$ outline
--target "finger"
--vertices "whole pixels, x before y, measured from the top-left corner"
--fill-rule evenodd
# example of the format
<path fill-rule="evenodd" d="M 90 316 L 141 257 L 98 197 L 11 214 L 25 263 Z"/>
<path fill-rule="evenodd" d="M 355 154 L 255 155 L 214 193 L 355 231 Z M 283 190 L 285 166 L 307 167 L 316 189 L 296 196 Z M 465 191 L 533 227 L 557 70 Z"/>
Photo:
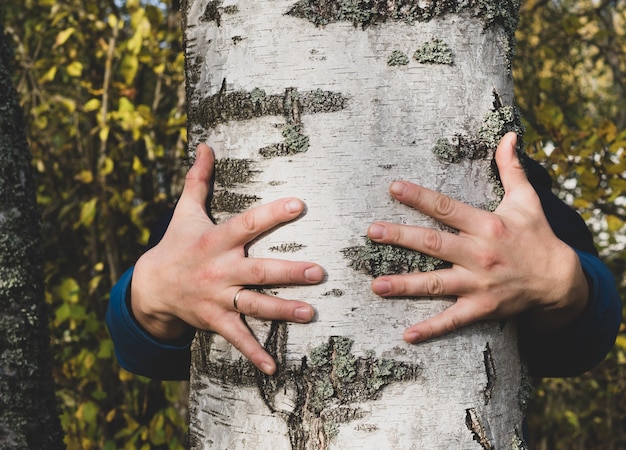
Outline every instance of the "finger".
<path fill-rule="evenodd" d="M 298 217 L 304 211 L 304 204 L 301 200 L 294 198 L 287 198 L 277 200 L 267 204 L 253 208 L 228 220 L 224 225 L 228 230 L 227 234 L 234 243 L 241 245 L 246 244 L 261 234 L 281 224 L 292 220 Z"/>
<path fill-rule="evenodd" d="M 479 231 L 481 223 L 488 213 L 461 202 L 455 200 L 445 195 L 414 184 L 406 181 L 394 181 L 390 186 L 390 194 L 399 201 L 453 228 L 471 233 Z"/>
<path fill-rule="evenodd" d="M 221 335 L 236 348 L 240 353 L 254 364 L 259 370 L 268 375 L 272 375 L 276 370 L 276 365 L 273 359 L 252 334 L 245 324 L 241 319 L 239 314 L 233 313 L 232 319 L 222 321 L 223 326 L 218 327 L 214 330 Z"/>
<path fill-rule="evenodd" d="M 185 182 L 181 196 L 176 209 L 185 208 L 199 208 L 206 214 L 206 202 L 210 189 L 210 181 L 213 174 L 214 166 L 214 156 L 212 150 L 205 144 L 199 144 L 197 148 L 196 159 L 193 165 L 186 175 Z"/>
<path fill-rule="evenodd" d="M 280 320 L 299 323 L 305 323 L 311 321 L 315 315 L 315 311 L 312 306 L 304 302 L 295 300 L 286 300 L 257 292 L 251 290 L 245 289 L 238 292 L 236 307 L 237 311 L 245 315 L 261 319 L 272 320 Z"/>
<path fill-rule="evenodd" d="M 261 286 L 268 285 L 303 285 L 316 284 L 322 281 L 325 276 L 325 272 L 319 265 L 308 262 L 298 262 L 274 259 L 252 258 L 247 258 L 242 260 L 240 265 L 231 267 L 230 279 L 237 280 L 236 284 Z"/>
<path fill-rule="evenodd" d="M 509 132 L 501 139 L 496 151 L 495 157 L 504 191 L 508 193 L 520 186 L 530 185 L 516 152 L 516 147 L 517 137 L 515 133 Z"/>
<path fill-rule="evenodd" d="M 387 275 L 379 277 L 372 281 L 371 287 L 373 292 L 378 295 L 385 297 L 400 297 L 404 296 L 417 297 L 430 297 L 455 296 L 464 295 L 472 291 L 474 283 L 472 281 L 471 273 L 467 272 L 463 269 L 455 266 L 449 269 L 444 269 L 421 273 L 415 273 L 396 275 Z"/>
<path fill-rule="evenodd" d="M 454 263 L 461 264 L 467 260 L 471 255 L 472 241 L 456 234 L 422 227 L 381 222 L 374 222 L 368 229 L 368 237 L 376 242 L 394 245 L 414 250 Z"/>
<path fill-rule="evenodd" d="M 442 312 L 422 322 L 416 324 L 405 330 L 404 337 L 405 341 L 412 343 L 423 342 L 427 340 L 447 334 L 478 321 L 488 319 L 490 312 L 481 310 L 480 305 L 470 301 L 458 301 Z"/>

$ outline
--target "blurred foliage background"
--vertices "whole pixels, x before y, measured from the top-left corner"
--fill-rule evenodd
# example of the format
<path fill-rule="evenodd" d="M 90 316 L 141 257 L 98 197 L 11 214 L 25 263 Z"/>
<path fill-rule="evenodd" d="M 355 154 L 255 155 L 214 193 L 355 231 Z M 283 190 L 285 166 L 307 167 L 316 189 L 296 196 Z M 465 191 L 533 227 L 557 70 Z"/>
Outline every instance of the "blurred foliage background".
<path fill-rule="evenodd" d="M 69 449 L 160 448 L 184 448 L 186 428 L 186 383 L 152 381 L 129 373 L 118 367 L 104 322 L 109 290 L 124 270 L 133 264 L 147 240 L 149 227 L 178 197 L 186 168 L 185 95 L 179 0 L 23 0 L 1 5 L 1 19 L 15 46 L 15 83 L 30 125 L 29 138 L 39 186 L 38 200 L 42 208 L 47 299 L 53 308 L 52 325 L 55 378 L 62 407 L 62 421 Z M 523 2 L 514 69 L 517 100 L 525 118 L 527 151 L 548 167 L 558 184 L 560 195 L 582 213 L 595 233 L 597 245 L 625 292 L 626 157 L 626 1 L 586 0 L 538 0 Z M 532 449 L 626 449 L 626 333 L 623 328 L 613 351 L 601 365 L 581 377 L 540 381 L 528 415 L 530 443 Z"/>

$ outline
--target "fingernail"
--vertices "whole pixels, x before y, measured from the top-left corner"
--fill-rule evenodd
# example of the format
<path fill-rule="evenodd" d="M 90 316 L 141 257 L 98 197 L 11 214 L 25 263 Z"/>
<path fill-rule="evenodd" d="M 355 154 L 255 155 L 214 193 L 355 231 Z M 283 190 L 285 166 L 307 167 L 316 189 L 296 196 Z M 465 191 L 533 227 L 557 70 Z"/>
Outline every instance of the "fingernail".
<path fill-rule="evenodd" d="M 375 223 L 376 224 L 371 224 L 368 230 L 368 236 L 372 239 L 383 239 L 386 233 L 386 229 L 383 225 Z"/>
<path fill-rule="evenodd" d="M 306 280 L 310 282 L 319 282 L 323 279 L 324 275 L 324 271 L 318 266 L 314 266 L 309 268 L 305 270 L 304 275 Z"/>
<path fill-rule="evenodd" d="M 274 372 L 274 368 L 272 364 L 268 362 L 263 362 L 261 365 L 261 371 L 268 375 L 272 375 Z"/>
<path fill-rule="evenodd" d="M 386 295 L 391 293 L 391 284 L 389 281 L 385 280 L 377 280 L 372 283 L 372 290 L 378 295 Z"/>
<path fill-rule="evenodd" d="M 398 181 L 394 181 L 390 186 L 389 190 L 392 194 L 400 196 L 404 194 L 406 190 L 406 185 L 403 183 Z"/>
<path fill-rule="evenodd" d="M 310 321 L 313 317 L 313 313 L 311 308 L 307 307 L 298 307 L 294 312 L 295 317 L 299 320 L 306 322 Z"/>
<path fill-rule="evenodd" d="M 404 335 L 404 338 L 406 342 L 413 343 L 418 342 L 421 336 L 419 332 L 417 331 L 411 330 L 407 330 Z"/>
<path fill-rule="evenodd" d="M 285 205 L 286 210 L 290 213 L 301 212 L 302 210 L 302 202 L 296 199 L 290 199 Z"/>

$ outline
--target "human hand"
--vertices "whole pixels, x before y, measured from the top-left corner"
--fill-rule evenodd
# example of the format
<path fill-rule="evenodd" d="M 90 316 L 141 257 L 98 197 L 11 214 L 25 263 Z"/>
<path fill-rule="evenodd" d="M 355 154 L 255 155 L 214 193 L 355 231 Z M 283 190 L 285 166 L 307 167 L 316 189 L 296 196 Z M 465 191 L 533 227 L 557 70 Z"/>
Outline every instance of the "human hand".
<path fill-rule="evenodd" d="M 368 237 L 376 242 L 396 245 L 418 251 L 451 262 L 453 267 L 430 272 L 383 276 L 372 281 L 372 290 L 383 297 L 410 296 L 457 296 L 456 302 L 444 311 L 407 329 L 404 334 L 405 341 L 416 343 L 436 337 L 481 320 L 506 318 L 528 311 L 528 325 L 538 332 L 545 332 L 563 327 L 583 311 L 587 302 L 588 285 L 576 253 L 553 233 L 545 216 L 538 196 L 528 181 L 515 152 L 516 134 L 508 133 L 500 142 L 496 152 L 496 159 L 505 193 L 503 200 L 493 213 L 477 209 L 438 193 L 405 181 L 391 183 L 390 192 L 394 198 L 447 225 L 459 230 L 458 234 L 413 226 L 376 222 L 369 227 Z"/>
<path fill-rule="evenodd" d="M 281 224 L 295 219 L 304 211 L 303 201 L 293 198 L 285 198 L 249 210 L 219 225 L 214 224 L 209 218 L 205 207 L 214 161 L 211 149 L 203 143 L 197 147 L 197 160 L 187 175 L 183 191 L 167 230 L 160 243 L 145 253 L 136 263 L 131 286 L 131 305 L 134 316 L 147 332 L 159 340 L 167 341 L 182 336 L 189 327 L 217 332 L 232 344 L 259 369 L 269 375 L 276 370 L 275 362 L 253 335 L 241 318 L 241 314 L 268 320 L 281 320 L 304 323 L 313 319 L 315 311 L 309 304 L 299 301 L 286 300 L 241 288 L 245 286 L 283 285 L 292 284 L 304 285 L 320 283 L 325 274 L 318 264 L 246 257 L 245 246 L 255 238 Z"/>

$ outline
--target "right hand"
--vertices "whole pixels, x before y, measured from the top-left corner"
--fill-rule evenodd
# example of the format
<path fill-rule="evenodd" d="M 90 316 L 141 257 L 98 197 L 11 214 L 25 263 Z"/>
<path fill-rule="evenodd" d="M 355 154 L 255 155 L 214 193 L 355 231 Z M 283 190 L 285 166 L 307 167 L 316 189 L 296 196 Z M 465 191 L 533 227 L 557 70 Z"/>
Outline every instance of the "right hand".
<path fill-rule="evenodd" d="M 131 305 L 134 316 L 146 331 L 161 341 L 173 340 L 183 335 L 189 327 L 216 332 L 225 338 L 258 368 L 269 376 L 276 371 L 276 363 L 252 334 L 242 319 L 241 314 L 263 319 L 306 323 L 313 319 L 315 312 L 311 305 L 301 301 L 282 299 L 246 289 L 239 293 L 236 311 L 233 300 L 238 291 L 244 286 L 301 285 L 318 284 L 325 276 L 324 270 L 315 263 L 246 257 L 245 246 L 257 237 L 283 223 L 296 219 L 304 210 L 303 201 L 293 198 L 281 199 L 249 210 L 221 224 L 215 225 L 208 216 L 205 206 L 214 164 L 213 152 L 206 144 L 200 144 L 197 149 L 197 159 L 187 175 L 183 191 L 165 235 L 157 245 L 142 255 L 135 265 L 131 288 Z"/>

